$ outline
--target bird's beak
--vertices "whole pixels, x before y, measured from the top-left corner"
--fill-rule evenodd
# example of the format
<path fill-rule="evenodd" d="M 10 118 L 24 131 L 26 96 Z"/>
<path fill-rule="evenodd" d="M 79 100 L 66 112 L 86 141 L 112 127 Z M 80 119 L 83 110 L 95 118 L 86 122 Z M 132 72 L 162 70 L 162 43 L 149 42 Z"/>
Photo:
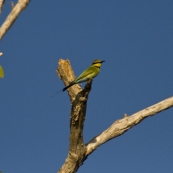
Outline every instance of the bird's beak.
<path fill-rule="evenodd" d="M 102 63 L 106 61 L 104 61 L 104 60 L 100 62 Z"/>

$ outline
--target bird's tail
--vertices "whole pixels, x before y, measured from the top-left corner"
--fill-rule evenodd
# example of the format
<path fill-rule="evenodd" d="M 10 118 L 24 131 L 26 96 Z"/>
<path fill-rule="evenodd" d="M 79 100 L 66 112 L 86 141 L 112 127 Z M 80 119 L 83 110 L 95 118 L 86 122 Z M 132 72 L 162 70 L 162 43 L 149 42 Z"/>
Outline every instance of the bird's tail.
<path fill-rule="evenodd" d="M 63 92 L 76 83 L 72 82 L 66 87 L 62 89 L 64 90 L 62 90 Z"/>
<path fill-rule="evenodd" d="M 64 92 L 66 90 L 70 87 L 75 84 L 75 82 L 71 82 L 68 86 L 62 89 L 51 96 L 51 97 L 55 97 L 54 96 L 62 91 Z"/>
<path fill-rule="evenodd" d="M 54 96 L 64 90 L 62 90 L 61 88 L 61 90 L 52 95 L 51 97 L 55 97 Z"/>

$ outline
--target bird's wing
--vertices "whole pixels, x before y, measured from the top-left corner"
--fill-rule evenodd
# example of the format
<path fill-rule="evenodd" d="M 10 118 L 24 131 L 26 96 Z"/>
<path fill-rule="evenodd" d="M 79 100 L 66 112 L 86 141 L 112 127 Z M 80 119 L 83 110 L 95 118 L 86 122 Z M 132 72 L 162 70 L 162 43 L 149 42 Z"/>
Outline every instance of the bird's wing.
<path fill-rule="evenodd" d="M 92 75 L 94 72 L 94 68 L 92 67 L 90 67 L 84 71 L 81 75 L 69 84 L 69 85 L 64 88 L 63 87 L 63 92 L 67 89 L 75 84 L 87 81 L 90 77 L 90 76 L 94 76 Z"/>
<path fill-rule="evenodd" d="M 89 78 L 91 77 L 89 76 L 93 76 L 90 74 L 94 73 L 95 68 L 94 67 L 90 67 L 84 71 L 75 81 L 76 82 L 81 81 L 81 82 L 85 81 Z"/>

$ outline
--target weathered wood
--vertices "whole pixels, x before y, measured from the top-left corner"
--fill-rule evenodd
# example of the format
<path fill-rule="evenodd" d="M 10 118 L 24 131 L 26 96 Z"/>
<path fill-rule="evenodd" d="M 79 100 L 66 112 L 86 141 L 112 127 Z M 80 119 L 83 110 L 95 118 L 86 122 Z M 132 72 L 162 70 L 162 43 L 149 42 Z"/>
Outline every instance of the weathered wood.
<path fill-rule="evenodd" d="M 75 85 L 69 88 L 68 91 L 70 97 L 72 108 L 71 106 L 70 126 L 70 143 L 68 155 L 63 166 L 62 167 L 59 171 L 59 173 L 72 172 L 76 172 L 80 166 L 83 162 L 83 160 L 85 157 L 86 150 L 83 138 L 83 130 L 86 113 L 86 111 L 88 95 L 91 89 L 92 80 L 91 80 L 86 84 L 85 89 L 81 91 L 81 88 L 76 86 Z M 69 61 L 60 60 L 59 62 L 59 66 L 57 72 L 59 76 L 64 82 L 66 86 L 75 79 L 74 74 L 70 65 Z"/>

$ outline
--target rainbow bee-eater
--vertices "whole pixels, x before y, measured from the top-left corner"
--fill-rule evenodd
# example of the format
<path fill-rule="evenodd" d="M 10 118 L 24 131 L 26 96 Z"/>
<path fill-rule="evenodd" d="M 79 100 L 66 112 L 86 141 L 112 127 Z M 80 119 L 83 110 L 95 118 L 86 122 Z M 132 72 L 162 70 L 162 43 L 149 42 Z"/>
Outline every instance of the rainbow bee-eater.
<path fill-rule="evenodd" d="M 77 84 L 88 81 L 89 79 L 93 79 L 94 78 L 99 74 L 100 70 L 100 68 L 103 62 L 106 62 L 104 61 L 98 60 L 94 60 L 91 66 L 88 68 L 78 77 L 67 86 L 65 87 L 61 90 L 54 94 L 53 96 L 57 94 L 61 91 L 63 91 L 63 92 L 69 88 L 70 87 L 76 84 Z"/>

